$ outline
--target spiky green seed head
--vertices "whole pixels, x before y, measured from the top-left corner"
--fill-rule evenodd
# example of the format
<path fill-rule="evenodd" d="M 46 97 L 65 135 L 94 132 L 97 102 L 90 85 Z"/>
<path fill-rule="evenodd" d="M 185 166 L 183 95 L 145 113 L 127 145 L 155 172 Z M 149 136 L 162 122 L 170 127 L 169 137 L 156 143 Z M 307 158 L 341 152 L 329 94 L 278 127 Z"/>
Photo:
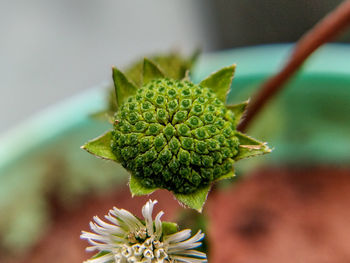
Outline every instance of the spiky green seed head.
<path fill-rule="evenodd" d="M 171 80 L 165 78 L 151 81 L 137 90 L 136 95 L 130 96 L 116 114 L 112 142 L 112 150 L 120 163 L 134 175 L 138 178 L 143 186 L 149 188 L 164 188 L 177 193 L 189 194 L 197 190 L 199 186 L 206 186 L 218 178 L 231 172 L 235 157 L 238 153 L 239 141 L 235 135 L 236 127 L 236 118 L 233 112 L 225 107 L 223 102 L 219 99 L 211 89 L 185 81 Z"/>
<path fill-rule="evenodd" d="M 137 86 L 120 71 L 114 67 L 113 74 L 118 109 L 114 117 L 113 130 L 87 143 L 83 148 L 94 155 L 121 163 L 131 174 L 129 186 L 133 195 L 144 195 L 161 188 L 170 190 L 180 202 L 201 212 L 212 183 L 216 181 L 234 176 L 233 164 L 240 159 L 271 152 L 265 144 L 255 140 L 237 131 L 236 127 L 245 109 L 247 102 L 231 106 L 225 105 L 227 92 L 230 88 L 235 66 L 226 67 L 214 73 L 196 85 L 188 80 L 178 80 L 167 78 L 161 70 L 152 62 L 145 58 L 143 67 L 142 86 Z"/>

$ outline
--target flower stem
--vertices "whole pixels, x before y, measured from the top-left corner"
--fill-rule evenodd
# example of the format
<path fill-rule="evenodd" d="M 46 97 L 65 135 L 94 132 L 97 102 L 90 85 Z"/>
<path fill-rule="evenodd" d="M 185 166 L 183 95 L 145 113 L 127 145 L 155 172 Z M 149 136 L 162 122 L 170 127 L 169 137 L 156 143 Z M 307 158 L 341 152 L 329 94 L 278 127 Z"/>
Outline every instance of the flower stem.
<path fill-rule="evenodd" d="M 281 90 L 282 90 L 283 86 L 293 75 L 308 57 L 318 48 L 325 43 L 330 41 L 344 30 L 350 23 L 350 0 L 346 0 L 324 18 L 315 25 L 312 29 L 302 36 L 300 40 L 296 44 L 292 53 L 284 67 L 274 76 L 273 76 L 263 83 L 261 87 L 248 105 L 245 117 L 238 126 L 238 131 L 245 131 L 248 126 L 269 100 Z"/>

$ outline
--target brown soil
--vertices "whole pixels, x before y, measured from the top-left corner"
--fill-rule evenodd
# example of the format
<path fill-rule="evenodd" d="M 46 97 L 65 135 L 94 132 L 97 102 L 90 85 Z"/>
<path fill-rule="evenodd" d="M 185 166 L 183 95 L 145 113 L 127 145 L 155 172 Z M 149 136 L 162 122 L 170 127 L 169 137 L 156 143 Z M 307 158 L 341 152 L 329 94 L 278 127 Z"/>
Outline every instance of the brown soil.
<path fill-rule="evenodd" d="M 350 262 L 350 170 L 337 168 L 311 168 L 307 169 L 285 168 L 270 168 L 257 171 L 231 188 L 211 193 L 205 211 L 210 217 L 209 235 L 211 247 L 210 252 L 210 262 L 255 263 L 272 263 L 276 262 L 291 263 L 307 262 L 312 263 L 341 263 Z M 0 259 L 2 263 L 81 262 L 91 256 L 85 253 L 86 241 L 79 239 L 80 230 L 89 230 L 88 223 L 96 214 L 102 217 L 108 210 L 114 206 L 127 209 L 140 216 L 141 206 L 150 198 L 159 200 L 155 213 L 160 210 L 166 211 L 164 219 L 170 219 L 174 217 L 179 206 L 168 191 L 158 191 L 148 197 L 131 198 L 129 190 L 125 188 L 115 193 L 88 199 L 77 209 L 69 211 L 60 211 L 56 214 L 54 222 L 46 236 L 24 259 L 10 260 Z"/>
<path fill-rule="evenodd" d="M 258 263 L 272 263 L 276 262 L 291 263 L 341 263 L 350 262 L 350 170 L 325 168 L 311 169 L 274 169 L 270 168 L 256 172 L 238 185 L 224 192 L 217 192 L 209 200 L 208 209 L 211 219 L 210 235 L 211 239 L 211 262 Z"/>

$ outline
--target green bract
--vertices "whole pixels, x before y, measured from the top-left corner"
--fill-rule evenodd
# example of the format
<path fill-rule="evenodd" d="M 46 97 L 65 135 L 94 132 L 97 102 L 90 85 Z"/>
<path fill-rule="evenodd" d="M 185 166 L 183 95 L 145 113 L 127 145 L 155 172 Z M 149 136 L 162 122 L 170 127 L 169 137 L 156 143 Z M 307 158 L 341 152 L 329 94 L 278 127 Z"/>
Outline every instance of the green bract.
<path fill-rule="evenodd" d="M 163 188 L 173 192 L 176 198 L 181 202 L 197 210 L 201 210 L 212 182 L 234 176 L 233 163 L 238 160 L 271 151 L 266 145 L 251 138 L 237 131 L 236 127 L 248 102 L 231 106 L 225 105 L 226 95 L 230 87 L 236 65 L 224 68 L 214 73 L 197 85 L 187 80 L 178 80 L 167 78 L 153 62 L 145 59 L 143 67 L 143 84 L 139 86 L 135 85 L 119 69 L 113 68 L 113 73 L 118 109 L 114 117 L 113 130 L 83 146 L 87 151 L 100 157 L 121 163 L 131 173 L 130 188 L 133 195 L 139 195 L 148 194 L 159 188 Z"/>
<path fill-rule="evenodd" d="M 171 52 L 166 54 L 158 54 L 151 57 L 150 60 L 156 63 L 169 78 L 175 79 L 179 80 L 184 78 L 186 74 L 192 67 L 198 57 L 199 51 L 195 51 L 191 56 L 187 57 L 182 57 L 179 53 L 175 52 Z M 111 87 L 108 91 L 108 93 L 106 109 L 102 111 L 94 113 L 93 116 L 100 119 L 110 119 L 109 116 L 113 117 L 113 114 L 117 111 L 118 107 L 115 94 L 114 87 Z M 139 60 L 134 63 L 128 67 L 125 71 L 125 75 L 127 78 L 138 86 L 142 86 L 143 80 L 143 60 Z"/>

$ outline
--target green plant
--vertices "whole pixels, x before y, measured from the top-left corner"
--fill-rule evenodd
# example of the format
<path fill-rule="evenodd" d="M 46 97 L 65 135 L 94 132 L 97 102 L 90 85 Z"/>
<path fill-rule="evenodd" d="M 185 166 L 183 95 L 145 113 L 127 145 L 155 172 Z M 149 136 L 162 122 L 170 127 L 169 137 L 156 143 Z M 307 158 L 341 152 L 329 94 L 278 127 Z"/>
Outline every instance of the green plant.
<path fill-rule="evenodd" d="M 145 59 L 143 64 L 142 77 L 142 84 L 137 85 L 117 68 L 113 68 L 113 76 L 117 106 L 112 130 L 85 144 L 82 148 L 99 157 L 120 163 L 132 174 L 129 185 L 132 195 L 143 195 L 151 193 L 157 189 L 163 188 L 173 192 L 177 200 L 186 205 L 201 212 L 212 183 L 224 179 L 234 177 L 233 163 L 241 159 L 270 152 L 267 145 L 235 130 L 246 107 L 247 101 L 237 105 L 225 105 L 226 95 L 230 88 L 235 69 L 235 65 L 224 68 L 212 74 L 198 84 L 193 84 L 187 76 L 181 80 L 170 79 L 153 61 Z"/>

